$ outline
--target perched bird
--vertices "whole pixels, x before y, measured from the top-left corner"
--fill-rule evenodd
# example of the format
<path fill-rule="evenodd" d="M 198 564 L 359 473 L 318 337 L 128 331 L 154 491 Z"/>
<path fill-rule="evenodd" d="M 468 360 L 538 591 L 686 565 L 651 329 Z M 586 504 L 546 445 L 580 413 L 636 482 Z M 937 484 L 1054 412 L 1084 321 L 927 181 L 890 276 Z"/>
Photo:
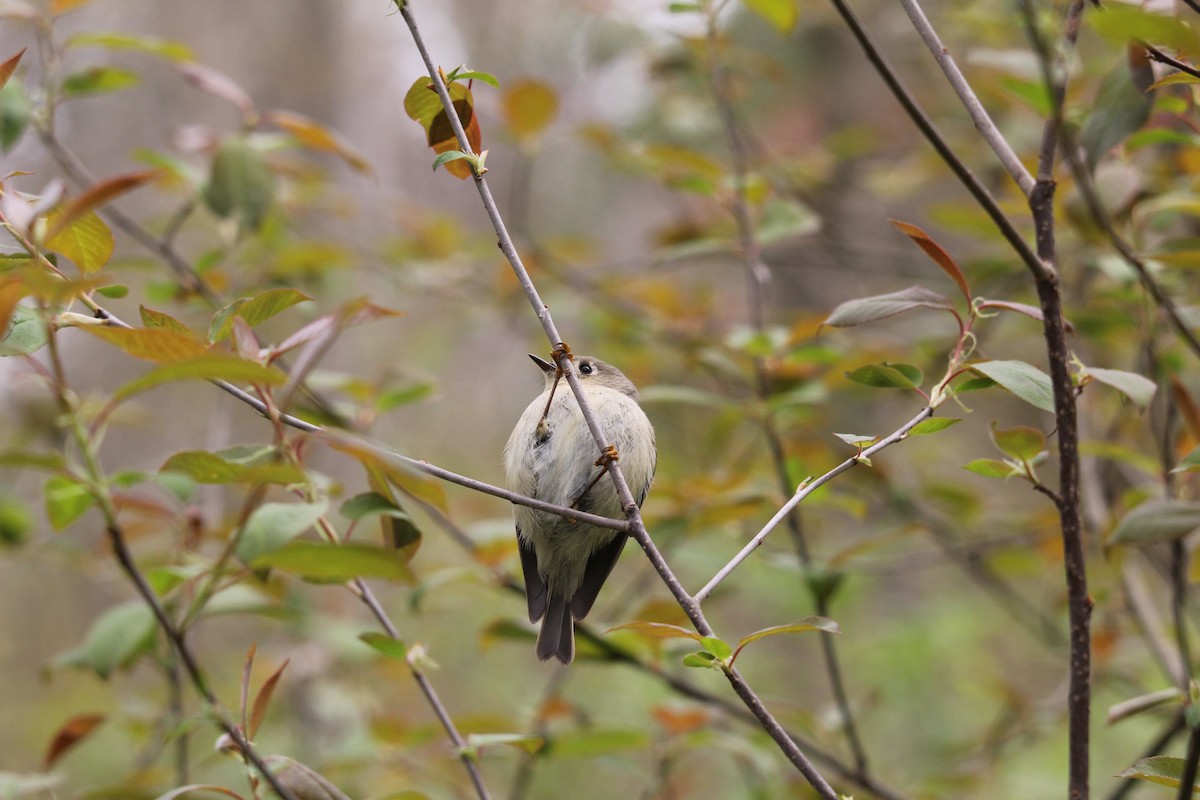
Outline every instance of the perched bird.
<path fill-rule="evenodd" d="M 554 657 L 566 665 L 574 659 L 574 621 L 585 618 L 625 545 L 628 534 L 517 505 L 514 513 L 531 623 L 543 620 L 535 651 L 541 661 Z M 545 376 L 545 390 L 524 410 L 505 447 L 504 459 L 509 489 L 531 497 L 586 512 L 620 519 L 625 516 L 611 478 L 603 474 L 608 468 L 568 385 L 558 374 L 556 365 L 530 354 Z M 574 356 L 574 364 L 589 405 L 617 454 L 620 468 L 639 507 L 648 492 L 656 466 L 655 433 L 648 419 L 637 403 L 637 387 L 614 366 L 590 356 Z"/>

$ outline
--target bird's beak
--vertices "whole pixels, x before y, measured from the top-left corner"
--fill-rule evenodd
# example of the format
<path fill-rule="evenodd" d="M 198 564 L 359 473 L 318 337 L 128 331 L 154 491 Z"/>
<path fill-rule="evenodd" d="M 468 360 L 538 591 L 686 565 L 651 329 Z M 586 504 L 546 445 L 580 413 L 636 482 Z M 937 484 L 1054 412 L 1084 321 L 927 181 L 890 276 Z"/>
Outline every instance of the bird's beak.
<path fill-rule="evenodd" d="M 549 362 L 533 354 L 528 354 L 532 361 L 545 373 L 550 373 L 555 372 L 557 368 L 555 364 Z"/>

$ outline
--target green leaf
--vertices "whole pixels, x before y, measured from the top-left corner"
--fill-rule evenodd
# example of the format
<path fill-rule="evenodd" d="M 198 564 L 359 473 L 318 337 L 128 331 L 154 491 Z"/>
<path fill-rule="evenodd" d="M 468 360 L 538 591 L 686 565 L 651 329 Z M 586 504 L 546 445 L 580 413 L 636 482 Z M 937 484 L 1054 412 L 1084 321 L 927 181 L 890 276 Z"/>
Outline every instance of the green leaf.
<path fill-rule="evenodd" d="M 840 628 L 837 622 L 829 618 L 817 616 L 810 616 L 792 623 L 768 627 L 754 632 L 740 639 L 735 649 L 740 650 L 750 643 L 766 637 L 784 634 L 818 631 L 834 634 L 840 634 Z"/>
<path fill-rule="evenodd" d="M 432 166 L 434 171 L 449 162 L 467 159 L 473 160 L 476 157 L 460 150 L 450 150 L 441 153 L 436 156 Z"/>
<path fill-rule="evenodd" d="M 230 138 L 222 144 L 214 158 L 208 183 L 203 192 L 204 201 L 214 213 L 223 218 L 236 218 L 246 229 L 259 230 L 274 202 L 275 179 L 262 154 L 242 138 Z"/>
<path fill-rule="evenodd" d="M 843 585 L 847 574 L 840 570 L 818 565 L 811 565 L 804 573 L 805 582 L 814 599 L 820 602 L 828 602 L 833 598 Z"/>
<path fill-rule="evenodd" d="M 97 288 L 97 293 L 107 298 L 114 299 L 120 299 L 129 295 L 129 287 L 122 284 L 111 284 Z"/>
<path fill-rule="evenodd" d="M 714 657 L 723 661 L 730 658 L 733 654 L 733 648 L 727 643 L 717 637 L 702 637 L 700 641 L 705 650 L 713 655 Z"/>
<path fill-rule="evenodd" d="M 33 519 L 29 510 L 22 502 L 15 498 L 6 496 L 0 496 L 0 547 L 9 547 L 21 544 L 26 540 L 33 525 Z"/>
<path fill-rule="evenodd" d="M 972 371 L 991 379 L 1021 399 L 1040 409 L 1054 413 L 1054 396 L 1050 377 L 1034 366 L 1021 361 L 1009 360 L 995 360 L 975 363 L 968 366 Z"/>
<path fill-rule="evenodd" d="M 688 638 L 698 642 L 702 640 L 701 635 L 692 630 L 671 624 L 645 621 L 634 621 L 610 628 L 604 632 L 606 635 L 615 631 L 624 630 L 632 630 L 644 636 L 657 639 L 676 638 Z"/>
<path fill-rule="evenodd" d="M 857 383 L 878 388 L 892 388 L 915 389 L 917 385 L 908 374 L 895 366 L 883 364 L 866 365 L 845 374 L 848 379 Z M 918 370 L 917 375 L 921 375 Z"/>
<path fill-rule="evenodd" d="M 309 295 L 292 288 L 274 288 L 265 291 L 251 298 L 240 299 L 222 308 L 214 314 L 209 331 L 209 340 L 213 342 L 221 341 L 227 338 L 232 328 L 234 316 L 239 316 L 252 327 L 259 325 L 292 306 L 312 299 Z"/>
<path fill-rule="evenodd" d="M 498 79 L 492 74 L 480 71 L 468 70 L 459 72 L 457 69 L 445 76 L 451 81 L 461 81 L 478 80 L 495 88 L 499 88 L 500 84 Z"/>
<path fill-rule="evenodd" d="M 743 0 L 746 7 L 771 25 L 780 34 L 785 36 L 791 33 L 797 24 L 799 17 L 799 11 L 796 0 Z"/>
<path fill-rule="evenodd" d="M 1087 20 L 1098 33 L 1112 41 L 1123 44 L 1145 42 L 1162 45 L 1194 56 L 1200 54 L 1200 42 L 1195 31 L 1175 16 L 1149 12 L 1135 6 L 1117 3 L 1105 5 L 1101 13 L 1086 15 Z"/>
<path fill-rule="evenodd" d="M 55 531 L 61 531 L 85 513 L 95 502 L 95 498 L 87 486 L 68 476 L 59 475 L 48 478 L 43 489 L 47 516 L 51 525 Z"/>
<path fill-rule="evenodd" d="M 134 51 L 159 56 L 171 61 L 187 61 L 194 60 L 194 54 L 186 45 L 178 42 L 122 33 L 108 32 L 75 33 L 67 38 L 67 45 L 73 47 L 96 46 L 114 50 Z"/>
<path fill-rule="evenodd" d="M 725 408 L 736 405 L 731 399 L 718 394 L 693 387 L 681 385 L 658 384 L 639 391 L 639 402 L 643 404 L 650 403 L 682 404 L 713 408 Z"/>
<path fill-rule="evenodd" d="M 431 395 L 435 388 L 435 383 L 418 383 L 401 389 L 391 389 L 381 392 L 375 404 L 376 409 L 380 412 L 385 412 L 401 406 L 419 401 Z"/>
<path fill-rule="evenodd" d="M 106 609 L 92 624 L 79 651 L 75 655 L 77 664 L 93 669 L 101 678 L 106 679 L 116 670 L 130 665 L 141 655 L 152 648 L 156 631 L 155 619 L 149 608 L 141 601 L 132 601 Z"/>
<path fill-rule="evenodd" d="M 833 435 L 850 445 L 861 448 L 869 446 L 880 440 L 880 436 L 876 435 L 866 435 L 839 433 L 835 432 Z"/>
<path fill-rule="evenodd" d="M 1117 774 L 1117 778 L 1135 778 L 1178 789 L 1181 783 L 1186 762 L 1183 758 L 1164 756 L 1152 756 L 1141 759 L 1125 770 Z M 1194 790 L 1200 790 L 1200 782 L 1194 784 Z"/>
<path fill-rule="evenodd" d="M 1101 383 L 1116 389 L 1129 398 L 1140 410 L 1144 410 L 1152 400 L 1157 388 L 1155 382 L 1141 375 L 1127 371 L 1089 367 L 1086 370 L 1086 375 Z"/>
<path fill-rule="evenodd" d="M 306 476 L 303 470 L 290 464 L 275 464 L 247 465 L 229 461 L 214 453 L 206 451 L 184 451 L 173 455 L 160 467 L 160 471 L 182 473 L 198 483 L 209 484 L 246 484 L 250 485 L 275 484 L 283 485 L 305 483 Z"/>
<path fill-rule="evenodd" d="M 1080 142 L 1085 150 L 1088 166 L 1093 170 L 1101 158 L 1147 122 L 1153 107 L 1153 96 L 1144 90 L 1153 80 L 1149 65 L 1145 65 L 1144 72 L 1151 77 L 1140 85 L 1124 57 L 1103 79 L 1080 135 Z M 1105 16 L 1107 12 L 1097 16 Z"/>
<path fill-rule="evenodd" d="M 914 436 L 927 435 L 939 432 L 955 425 L 962 421 L 960 418 L 933 417 L 923 420 L 908 431 L 908 436 Z"/>
<path fill-rule="evenodd" d="M 1012 465 L 1005 462 L 994 459 L 976 459 L 963 466 L 967 470 L 986 477 L 999 478 L 1007 478 L 1019 473 Z"/>
<path fill-rule="evenodd" d="M 248 519 L 235 549 L 238 558 L 247 563 L 253 562 L 258 557 L 283 547 L 286 543 L 310 529 L 326 511 L 327 503 L 323 501 L 311 503 L 265 503 L 257 508 Z"/>
<path fill-rule="evenodd" d="M 1109 545 L 1139 544 L 1180 539 L 1200 526 L 1200 502 L 1192 502 L 1161 500 L 1150 500 L 1134 508 L 1120 520 L 1108 539 Z"/>
<path fill-rule="evenodd" d="M 124 386 L 113 395 L 112 403 L 121 402 L 134 395 L 166 383 L 184 380 L 224 380 L 231 383 L 278 385 L 287 381 L 287 375 L 277 368 L 244 360 L 229 354 L 216 353 L 191 360 L 165 364 L 154 369 Z"/>
<path fill-rule="evenodd" d="M 334 544 L 322 542 L 290 541 L 281 547 L 257 556 L 249 563 L 254 569 L 274 568 L 295 574 L 305 579 L 323 582 L 344 582 L 359 577 L 394 579 L 412 582 L 414 577 L 406 563 L 394 550 L 359 544 Z"/>
<path fill-rule="evenodd" d="M 29 355 L 43 347 L 49 341 L 45 323 L 34 309 L 24 306 L 18 306 L 14 309 L 9 329 L 3 340 L 0 354 L 7 356 L 16 355 Z"/>
<path fill-rule="evenodd" d="M 1017 426 L 1006 429 L 999 429 L 993 422 L 990 431 L 993 442 L 1002 453 L 1019 461 L 1031 461 L 1046 449 L 1046 437 L 1040 430 L 1026 426 Z"/>
<path fill-rule="evenodd" d="M 959 394 L 991 388 L 996 385 L 996 381 L 986 377 L 977 377 L 962 381 L 954 387 L 955 394 Z"/>
<path fill-rule="evenodd" d="M 644 752 L 651 744 L 651 736 L 644 731 L 636 729 L 626 730 L 605 730 L 584 729 L 580 730 L 567 731 L 554 737 L 550 743 L 549 749 L 553 756 L 559 758 L 591 758 L 627 752 Z"/>
<path fill-rule="evenodd" d="M 813 209 L 804 204 L 792 199 L 785 200 L 771 199 L 764 206 L 758 228 L 758 241 L 760 245 L 770 245 L 815 233 L 821 229 L 821 218 Z"/>
<path fill-rule="evenodd" d="M 717 669 L 721 668 L 721 662 L 712 654 L 706 651 L 697 651 L 684 656 L 682 660 L 683 665 L 690 668 Z"/>
<path fill-rule="evenodd" d="M 511 747 L 533 755 L 543 748 L 545 742 L 541 737 L 523 734 L 509 733 L 499 733 L 481 734 L 473 733 L 467 735 L 467 748 L 473 752 L 477 752 L 487 747 L 500 746 Z"/>
<path fill-rule="evenodd" d="M 825 320 L 823 324 L 836 327 L 848 327 L 884 319 L 919 308 L 928 308 L 949 311 L 954 311 L 946 297 L 920 286 L 913 286 L 901 291 L 847 301 L 837 306 Z"/>
<path fill-rule="evenodd" d="M 32 117 L 33 110 L 20 80 L 13 77 L 0 91 L 0 152 L 7 153 L 20 141 Z"/>
<path fill-rule="evenodd" d="M 139 84 L 141 80 L 137 73 L 124 69 L 113 67 L 94 67 L 70 75 L 62 81 L 61 90 L 64 97 L 73 98 L 122 90 Z"/>
<path fill-rule="evenodd" d="M 362 633 L 358 638 L 365 643 L 384 655 L 397 660 L 406 661 L 408 650 L 406 644 L 402 641 L 378 632 Z"/>
<path fill-rule="evenodd" d="M 409 516 L 388 498 L 376 492 L 367 492 L 355 496 L 345 501 L 339 509 L 340 514 L 352 520 L 359 520 L 379 515 L 390 516 Z"/>

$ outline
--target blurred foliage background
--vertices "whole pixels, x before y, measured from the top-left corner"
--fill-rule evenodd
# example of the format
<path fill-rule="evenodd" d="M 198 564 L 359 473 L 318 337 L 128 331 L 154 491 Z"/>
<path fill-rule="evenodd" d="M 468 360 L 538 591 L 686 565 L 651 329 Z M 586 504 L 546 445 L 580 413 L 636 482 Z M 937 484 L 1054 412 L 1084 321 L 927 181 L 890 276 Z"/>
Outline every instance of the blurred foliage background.
<path fill-rule="evenodd" d="M 861 365 L 900 361 L 937 378 L 959 336 L 951 316 L 927 310 L 848 330 L 819 325 L 839 302 L 920 284 L 953 298 L 956 287 L 888 219 L 919 225 L 956 259 L 978 297 L 1036 304 L 1031 281 L 983 215 L 902 115 L 829 6 L 798 2 L 796 21 L 763 13 L 779 3 L 725 4 L 716 38 L 706 42 L 703 15 L 659 1 L 416 2 L 435 59 L 447 71 L 462 63 L 499 79 L 471 85 L 492 187 L 529 268 L 570 345 L 619 365 L 639 386 L 658 435 L 659 473 L 644 510 L 651 533 L 687 588 L 699 588 L 780 506 L 790 488 L 855 453 L 832 433 L 886 435 L 925 405 L 916 391 L 882 391 L 845 378 Z M 306 0 L 101 0 L 47 3 L 0 1 L 0 60 L 29 47 L 0 101 L 5 192 L 41 195 L 72 159 L 100 178 L 155 166 L 163 175 L 113 204 L 196 269 L 212 298 L 183 290 L 160 256 L 118 228 L 104 280 L 129 288 L 102 305 L 132 322 L 142 305 L 168 313 L 203 337 L 217 308 L 273 288 L 296 288 L 311 297 L 255 328 L 265 346 L 361 297 L 403 314 L 344 331 L 308 380 L 358 430 L 406 455 L 500 485 L 502 444 L 542 380 L 524 354 L 548 349 L 470 185 L 439 170 L 403 99 L 424 68 L 391 3 Z M 1065 785 L 1066 624 L 1057 513 L 1022 480 L 993 480 L 962 469 L 975 458 L 996 458 L 988 423 L 1053 431 L 1053 417 L 994 387 L 939 411 L 965 420 L 948 432 L 906 440 L 812 496 L 799 513 L 809 564 L 782 528 L 705 605 L 715 628 L 729 640 L 814 613 L 814 585 L 828 586 L 840 668 L 871 775 L 901 797 L 1053 797 Z M 486 747 L 480 766 L 495 797 L 810 797 L 809 791 L 762 732 L 663 683 L 657 670 L 730 700 L 720 674 L 682 667 L 684 645 L 621 631 L 606 637 L 653 668 L 611 663 L 593 649 L 567 670 L 535 661 L 522 599 L 495 579 L 518 568 L 508 504 L 450 485 L 445 512 L 479 548 L 471 557 L 426 513 L 411 508 L 423 537 L 410 582 L 372 582 L 406 643 L 423 643 L 439 667 L 428 674 L 463 732 L 536 734 L 545 744 L 534 759 L 518 748 Z M 134 596 L 112 558 L 95 508 L 55 532 L 46 519 L 47 472 L 9 458 L 0 485 L 0 797 L 157 797 L 178 783 L 179 736 L 187 736 L 188 779 L 245 789 L 240 765 L 212 750 L 218 735 L 185 685 L 182 720 L 172 719 L 165 642 L 133 625 L 100 635 L 93 624 Z M 1166 555 L 1101 547 L 1115 520 L 1147 497 L 1190 498 L 1191 474 L 1163 476 L 1194 445 L 1195 367 L 1083 207 L 1064 168 L 1057 201 L 1062 277 L 1074 353 L 1087 366 L 1135 371 L 1172 388 L 1143 412 L 1117 391 L 1091 383 L 1081 394 L 1095 660 L 1092 780 L 1099 796 L 1151 744 L 1179 704 L 1106 725 L 1110 705 L 1172 686 L 1154 654 L 1171 627 Z M 377 627 L 350 592 L 274 572 L 266 582 L 240 572 L 188 633 L 222 703 L 235 709 L 246 649 L 257 644 L 256 685 L 289 658 L 258 743 L 317 768 L 351 797 L 470 797 L 466 775 L 403 664 L 382 658 L 355 637 Z M 1116 101 L 1104 82 L 1137 80 L 1120 38 L 1086 23 L 1071 70 L 1066 116 L 1081 129 L 1102 113 L 1094 177 L 1118 223 L 1186 308 L 1194 293 L 1197 146 L 1193 86 L 1183 83 Z M 272 425 L 217 389 L 195 382 L 162 386 L 118 408 L 97 451 L 107 474 L 136 473 L 119 512 L 144 567 L 204 570 L 232 534 L 247 503 L 296 499 L 281 487 L 174 485 L 156 474 L 173 453 L 272 443 Z M 935 1 L 925 9 L 1014 149 L 1032 164 L 1050 104 L 1012 3 Z M 782 721 L 845 763 L 853 763 L 817 636 L 810 633 L 755 642 L 737 662 Z M 918 100 L 1031 239 L 1025 201 L 982 142 L 896 3 L 865 0 L 855 6 Z M 0 439 L 5 452 L 74 452 L 46 386 L 45 351 L 0 359 Z M 731 211 L 732 163 L 709 68 L 716 59 L 751 163 L 746 192 L 770 277 L 764 327 L 755 327 Z M 58 334 L 65 372 L 86 416 L 148 367 L 105 342 L 70 328 Z M 598 631 L 635 619 L 687 624 L 636 547 L 630 546 L 590 620 Z M 977 325 L 976 357 L 1046 363 L 1039 323 L 1005 312 Z M 355 459 L 312 444 L 302 463 L 336 507 L 370 488 Z M 214 201 L 215 163 L 231 142 L 248 150 L 250 194 Z M 45 753 L 65 721 L 79 714 L 103 714 L 102 723 L 41 775 Z M 1043 24 L 1054 31 L 1063 10 L 1043 3 Z M 765 420 L 783 447 L 773 462 Z M 1167 796 L 1148 783 L 1129 796 Z"/>

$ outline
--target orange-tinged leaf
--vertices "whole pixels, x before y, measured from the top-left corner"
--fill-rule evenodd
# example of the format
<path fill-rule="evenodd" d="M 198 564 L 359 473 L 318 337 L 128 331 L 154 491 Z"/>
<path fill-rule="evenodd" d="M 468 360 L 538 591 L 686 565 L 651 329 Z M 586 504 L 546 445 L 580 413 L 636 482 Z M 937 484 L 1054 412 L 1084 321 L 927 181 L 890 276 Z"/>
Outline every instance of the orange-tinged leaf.
<path fill-rule="evenodd" d="M 404 102 L 405 111 L 411 119 L 420 123 L 426 131 L 428 144 L 436 154 L 461 149 L 444 108 L 429 79 L 423 77 L 416 80 L 407 93 Z M 473 97 L 469 87 L 464 83 L 452 82 L 447 85 L 447 90 L 466 134 L 472 153 L 478 155 L 482 147 L 481 129 L 473 109 Z M 446 170 L 463 180 L 472 176 L 471 166 L 466 160 L 445 163 Z"/>
<path fill-rule="evenodd" d="M 139 358 L 160 363 L 171 363 L 193 359 L 207 353 L 207 348 L 191 336 L 175 331 L 160 328 L 150 329 L 131 329 L 104 327 L 87 327 L 81 329 L 118 347 L 130 355 Z"/>
<path fill-rule="evenodd" d="M 71 718 L 57 731 L 44 759 L 43 768 L 48 769 L 56 763 L 60 757 L 84 739 L 105 720 L 105 716 L 98 714 L 80 714 Z"/>
<path fill-rule="evenodd" d="M 688 638 L 699 642 L 703 637 L 695 631 L 679 626 L 664 623 L 643 621 L 638 620 L 610 628 L 604 632 L 606 634 L 621 630 L 631 630 L 649 637 L 658 639 L 671 638 Z"/>
<path fill-rule="evenodd" d="M 111 257 L 115 248 L 115 239 L 109 226 L 94 212 L 86 212 L 65 226 L 57 223 L 66 212 L 53 211 L 47 217 L 52 234 L 45 241 L 45 247 L 70 259 L 83 273 L 93 273 L 103 268 Z"/>
<path fill-rule="evenodd" d="M 269 113 L 268 118 L 276 125 L 285 130 L 310 149 L 332 153 L 338 156 L 359 172 L 370 173 L 371 169 L 366 159 L 334 132 L 311 119 L 293 112 L 278 110 Z"/>
<path fill-rule="evenodd" d="M 1172 376 L 1171 383 L 1172 397 L 1183 421 L 1186 430 L 1192 443 L 1200 442 L 1200 409 L 1188 390 L 1176 377 Z"/>
<path fill-rule="evenodd" d="M 557 95 L 553 88 L 544 82 L 534 79 L 526 79 L 509 85 L 502 98 L 502 112 L 506 123 L 516 139 L 526 141 L 536 138 L 553 120 L 557 114 L 559 105 Z"/>
<path fill-rule="evenodd" d="M 956 284 L 969 303 L 972 298 L 971 291 L 963 273 L 949 254 L 928 236 L 923 230 L 916 226 L 893 219 L 889 220 L 898 230 L 906 235 L 926 253 Z"/>
<path fill-rule="evenodd" d="M 67 12 L 87 4 L 91 0 L 51 0 L 50 7 L 51 13 L 56 16 Z"/>
<path fill-rule="evenodd" d="M 657 706 L 652 709 L 652 714 L 656 721 L 670 734 L 685 734 L 699 729 L 705 726 L 711 717 L 705 710 L 696 708 L 678 709 L 665 706 Z"/>
<path fill-rule="evenodd" d="M 138 308 L 144 326 L 148 328 L 157 328 L 170 330 L 187 335 L 192 336 L 191 330 L 183 323 L 167 313 L 155 310 L 142 305 Z"/>
<path fill-rule="evenodd" d="M 7 331 L 14 312 L 20 300 L 28 294 L 29 290 L 21 280 L 14 278 L 10 278 L 0 281 L 0 335 Z"/>
<path fill-rule="evenodd" d="M 27 48 L 22 48 L 18 53 L 0 64 L 0 89 L 2 89 L 14 72 Z"/>
<path fill-rule="evenodd" d="M 46 237 L 50 241 L 77 220 L 121 195 L 161 176 L 162 172 L 155 170 L 120 175 L 110 178 L 94 185 L 73 200 L 56 216 L 49 222 Z"/>
<path fill-rule="evenodd" d="M 271 698 L 284 670 L 290 661 L 286 659 L 265 682 L 259 690 L 255 698 L 249 722 L 248 738 L 254 738 L 267 712 Z"/>

